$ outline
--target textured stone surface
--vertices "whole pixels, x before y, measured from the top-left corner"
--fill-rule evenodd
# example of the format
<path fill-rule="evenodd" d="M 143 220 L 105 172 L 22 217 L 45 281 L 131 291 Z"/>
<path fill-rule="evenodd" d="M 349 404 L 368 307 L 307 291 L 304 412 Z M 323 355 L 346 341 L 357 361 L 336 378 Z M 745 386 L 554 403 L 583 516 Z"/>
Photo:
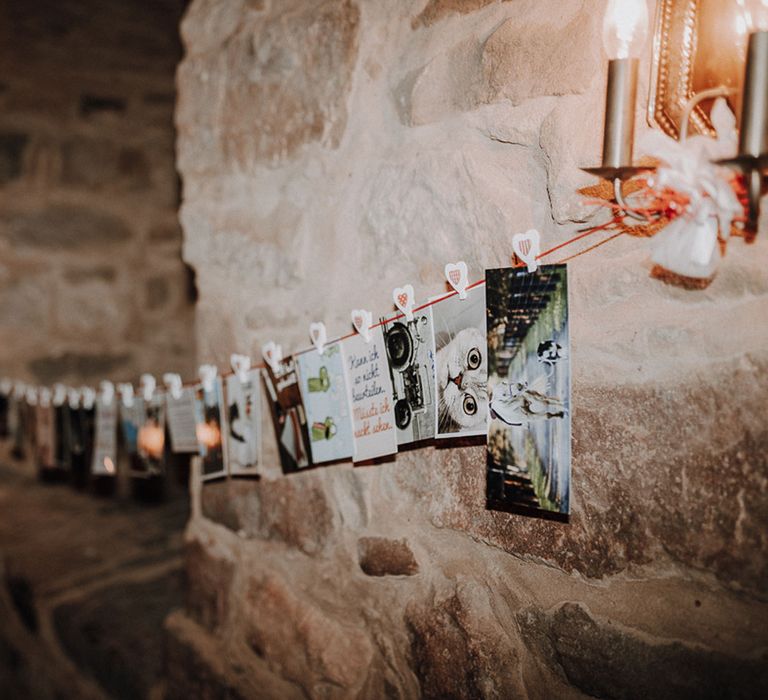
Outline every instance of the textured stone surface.
<path fill-rule="evenodd" d="M 567 602 L 550 615 L 531 610 L 520 613 L 518 619 L 522 633 L 528 645 L 544 655 L 553 668 L 559 669 L 570 682 L 589 696 L 596 697 L 637 699 L 646 698 L 762 698 L 768 683 L 768 667 L 765 652 L 751 659 L 744 659 L 700 649 L 676 642 L 653 644 L 613 624 L 594 620 L 582 606 Z"/>
<path fill-rule="evenodd" d="M 378 537 L 366 537 L 358 540 L 358 548 L 359 564 L 362 571 L 370 576 L 408 576 L 415 575 L 419 571 L 418 563 L 406 539 L 396 540 Z"/>
<path fill-rule="evenodd" d="M 91 249 L 95 247 L 125 242 L 132 236 L 126 222 L 115 216 L 85 207 L 65 205 L 55 205 L 46 210 L 39 212 L 17 213 L 5 213 L 2 221 L 6 239 L 16 246 L 50 248 L 63 250 Z"/>
<path fill-rule="evenodd" d="M 207 155 L 211 163 L 221 161 L 225 167 L 242 168 L 256 161 L 278 161 L 288 157 L 304 144 L 318 140 L 331 147 L 336 146 L 345 123 L 345 100 L 357 47 L 358 7 L 350 0 L 326 0 L 304 4 L 296 3 L 275 7 L 269 20 L 238 2 L 227 8 L 218 8 L 210 3 L 190 12 L 183 26 L 185 41 L 194 51 L 216 51 L 216 59 L 201 72 L 206 55 L 194 55 L 181 68 L 183 77 L 195 82 L 207 99 L 197 99 L 191 95 L 182 95 L 177 112 L 177 123 L 182 134 L 208 133 Z M 188 140 L 181 139 L 180 161 L 192 167 L 200 164 L 200 152 L 188 153 L 184 147 Z M 203 22 L 206 39 L 199 46 L 195 41 L 200 30 L 195 21 Z M 259 130 L 248 128 L 246 124 L 259 124 Z"/>
<path fill-rule="evenodd" d="M 13 180 L 19 177 L 22 171 L 22 161 L 24 149 L 29 139 L 28 135 L 23 133 L 7 132 L 0 132 L 0 185 Z"/>
<path fill-rule="evenodd" d="M 732 688 L 734 697 L 753 697 L 768 644 L 767 433 L 763 417 L 768 371 L 766 323 L 768 240 L 762 232 L 751 248 L 734 239 L 715 281 L 704 291 L 689 292 L 651 279 L 646 240 L 617 239 L 569 262 L 573 449 L 572 513 L 567 523 L 487 510 L 483 443 L 427 446 L 376 466 L 333 465 L 281 477 L 269 417 L 264 414 L 264 477 L 259 483 L 233 480 L 195 486 L 196 510 L 187 534 L 213 557 L 235 562 L 226 632 L 187 631 L 215 659 L 237 654 L 237 667 L 310 697 L 603 698 L 690 696 Z M 606 67 L 599 34 L 604 2 L 498 1 L 255 3 L 194 0 L 183 23 L 186 56 L 179 70 L 179 164 L 184 182 L 184 257 L 196 270 L 199 351 L 225 368 L 233 348 L 257 354 L 270 338 L 290 350 L 305 346 L 307 323 L 322 318 L 333 336 L 349 331 L 349 308 L 390 309 L 389 290 L 408 280 L 421 300 L 444 289 L 444 262 L 464 258 L 474 280 L 487 268 L 509 265 L 511 234 L 535 226 L 549 248 L 573 236 L 595 210 L 582 204 L 575 189 L 592 181 L 579 167 L 599 162 Z M 649 50 L 640 67 L 637 139 L 644 132 Z M 242 688 L 240 670 L 207 661 L 229 686 Z M 337 25 L 321 42 L 313 39 L 320 17 L 334 17 Z M 338 640 L 359 634 L 365 654 L 356 654 Z M 325 645 L 335 650 L 330 662 L 313 660 Z M 555 262 L 583 249 L 579 243 L 551 257 Z M 333 670 L 348 655 L 353 670 Z"/>
<path fill-rule="evenodd" d="M 179 187 L 175 165 L 173 116 L 175 67 L 182 54 L 178 26 L 185 2 L 178 0 L 124 4 L 121 0 L 82 0 L 78 2 L 31 0 L 23 3 L 4 3 L 0 13 L 0 229 L 0 375 L 32 380 L 27 364 L 33 359 L 59 354 L 124 356 L 113 380 L 137 380 L 141 373 L 177 370 L 187 377 L 194 371 L 195 354 L 193 308 L 186 294 L 186 283 L 177 218 Z M 157 277 L 164 277 L 171 288 L 163 305 L 147 304 L 144 288 Z M 92 370 L 79 374 L 80 366 L 71 365 L 68 377 L 48 377 L 78 384 L 94 379 Z"/>
<path fill-rule="evenodd" d="M 64 650 L 87 674 L 93 676 L 112 697 L 125 699 L 146 696 L 162 673 L 164 638 L 159 632 L 168 613 L 179 604 L 181 597 L 181 573 L 177 572 L 145 582 L 124 584 L 109 587 L 86 600 L 62 605 L 53 611 L 53 623 Z M 137 601 L 143 609 L 137 616 Z"/>
<path fill-rule="evenodd" d="M 334 694 L 333 686 L 353 690 L 363 683 L 372 655 L 372 647 L 364 632 L 325 613 L 297 595 L 287 583 L 272 576 L 250 582 L 246 599 L 252 612 L 246 633 L 248 643 L 257 655 L 264 658 L 279 669 L 280 675 L 302 685 L 308 693 L 322 692 L 321 687 Z M 278 628 L 283 629 L 279 635 L 273 632 Z"/>
<path fill-rule="evenodd" d="M 327 541 L 333 526 L 333 513 L 324 492 L 319 487 L 293 483 L 289 478 L 270 482 L 228 481 L 206 484 L 202 490 L 202 513 L 206 517 L 248 537 L 259 537 L 283 542 L 308 554 L 314 554 L 321 550 Z"/>
<path fill-rule="evenodd" d="M 186 580 L 187 608 L 194 619 L 207 629 L 213 630 L 226 623 L 229 609 L 229 599 L 234 573 L 234 563 L 212 555 L 196 541 L 192 541 L 186 548 Z"/>
<path fill-rule="evenodd" d="M 3 517 L 0 521 L 0 685 L 3 697 L 49 700 L 153 697 L 162 681 L 165 643 L 162 623 L 170 611 L 183 605 L 182 579 L 183 529 L 189 512 L 186 498 L 148 508 L 75 491 L 64 484 L 41 484 L 19 466 L 9 467 L 6 444 L 0 444 L 0 500 L 3 505 Z"/>

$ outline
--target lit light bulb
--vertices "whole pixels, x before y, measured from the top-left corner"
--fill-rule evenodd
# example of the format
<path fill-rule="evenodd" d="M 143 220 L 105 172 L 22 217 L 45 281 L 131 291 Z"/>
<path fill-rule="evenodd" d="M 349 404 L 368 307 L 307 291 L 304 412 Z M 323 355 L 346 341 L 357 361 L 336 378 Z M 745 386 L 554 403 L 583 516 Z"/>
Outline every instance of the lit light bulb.
<path fill-rule="evenodd" d="M 207 449 L 211 450 L 217 447 L 221 444 L 221 434 L 217 425 L 210 423 L 198 423 L 196 426 L 196 435 L 198 442 L 205 446 Z"/>
<path fill-rule="evenodd" d="M 740 0 L 739 4 L 743 6 L 747 26 L 750 32 L 763 31 L 768 31 L 768 0 Z"/>
<path fill-rule="evenodd" d="M 637 58 L 641 54 L 648 31 L 648 16 L 646 0 L 608 0 L 603 26 L 603 41 L 605 50 L 609 59 L 616 59 Z M 760 0 L 751 0 L 761 4 Z"/>

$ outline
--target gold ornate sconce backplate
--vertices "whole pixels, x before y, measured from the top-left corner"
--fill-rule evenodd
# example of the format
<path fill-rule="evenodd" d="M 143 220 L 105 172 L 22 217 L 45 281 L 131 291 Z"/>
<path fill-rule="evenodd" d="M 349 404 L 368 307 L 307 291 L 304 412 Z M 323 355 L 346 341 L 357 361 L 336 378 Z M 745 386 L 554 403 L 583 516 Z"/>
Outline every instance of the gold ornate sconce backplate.
<path fill-rule="evenodd" d="M 652 76 L 648 110 L 648 120 L 650 125 L 661 129 L 676 139 L 680 131 L 682 114 L 687 101 L 702 90 L 722 86 L 734 89 L 734 94 L 727 99 L 734 114 L 740 114 L 740 96 L 743 80 L 747 38 L 747 28 L 743 10 L 738 0 L 658 0 L 653 50 Z M 688 133 L 714 134 L 708 114 L 713 101 L 707 100 L 697 106 L 693 112 Z"/>

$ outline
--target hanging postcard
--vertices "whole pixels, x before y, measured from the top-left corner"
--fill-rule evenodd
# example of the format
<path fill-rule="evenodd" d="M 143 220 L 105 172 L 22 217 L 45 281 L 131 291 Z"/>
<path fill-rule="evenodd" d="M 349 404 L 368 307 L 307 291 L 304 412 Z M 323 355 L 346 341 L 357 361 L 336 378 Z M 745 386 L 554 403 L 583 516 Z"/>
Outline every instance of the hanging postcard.
<path fill-rule="evenodd" d="M 297 375 L 294 358 L 288 358 L 277 361 L 274 368 L 268 364 L 263 374 L 272 416 L 283 471 L 288 473 L 312 466 L 312 456 L 310 450 L 309 431 Z"/>
<path fill-rule="evenodd" d="M 36 417 L 35 421 L 36 443 L 36 463 L 38 468 L 42 470 L 48 470 L 57 468 L 55 450 L 56 444 L 54 410 L 49 401 L 41 401 L 35 408 Z"/>
<path fill-rule="evenodd" d="M 228 428 L 227 437 L 227 453 L 230 475 L 258 476 L 260 467 L 261 443 L 261 404 L 260 373 L 259 369 L 250 369 L 240 374 L 234 374 L 226 376 L 226 389 Z"/>
<path fill-rule="evenodd" d="M 92 404 L 85 406 L 79 391 L 73 389 L 70 393 L 69 403 L 70 443 L 70 465 L 73 485 L 83 489 L 87 484 L 91 465 L 95 420 L 95 412 Z"/>
<path fill-rule="evenodd" d="M 485 284 L 479 284 L 467 290 L 465 300 L 457 294 L 447 295 L 432 306 L 435 343 L 436 348 L 435 367 L 437 401 L 436 438 L 450 438 L 487 434 L 487 348 L 485 324 Z"/>
<path fill-rule="evenodd" d="M 135 404 L 141 404 L 142 408 L 141 422 L 137 434 L 137 452 L 132 460 L 132 476 L 143 477 L 147 478 L 160 475 L 164 470 L 165 434 L 165 399 L 162 393 L 156 392 L 147 400 L 134 399 Z"/>
<path fill-rule="evenodd" d="M 342 342 L 345 375 L 349 394 L 349 404 L 352 412 L 355 450 L 354 457 L 355 462 L 365 461 L 392 454 L 397 451 L 397 438 L 392 400 L 393 389 L 388 370 L 384 340 L 381 326 L 370 329 L 370 339 L 367 343 L 364 336 L 357 334 Z"/>
<path fill-rule="evenodd" d="M 530 273 L 520 268 L 490 270 L 486 272 L 488 319 L 490 417 L 487 448 L 487 499 L 489 508 L 500 510 L 518 509 L 568 514 L 570 499 L 570 404 L 569 325 L 567 291 L 567 269 L 565 265 L 545 265 Z"/>
<path fill-rule="evenodd" d="M 166 404 L 168 428 L 171 451 L 176 454 L 190 453 L 197 454 L 201 451 L 197 436 L 197 414 L 195 389 L 191 387 L 180 387 L 176 393 L 170 391 L 166 392 Z"/>
<path fill-rule="evenodd" d="M 122 440 L 122 446 L 131 459 L 131 468 L 133 471 L 134 463 L 138 458 L 138 432 L 143 422 L 144 412 L 144 405 L 142 397 L 132 397 L 131 402 L 120 401 L 119 415 Z"/>
<path fill-rule="evenodd" d="M 113 396 L 108 401 L 104 396 L 99 396 L 96 402 L 95 427 L 95 436 L 91 469 L 92 474 L 99 476 L 115 476 L 117 467 L 117 439 L 118 405 L 117 399 Z"/>
<path fill-rule="evenodd" d="M 349 459 L 353 456 L 354 448 L 349 398 L 344 376 L 344 367 L 341 346 L 339 342 L 322 346 L 322 354 L 314 350 L 305 352 L 296 356 L 301 388 L 308 421 L 313 461 L 317 463 Z"/>
<path fill-rule="evenodd" d="M 224 414 L 223 386 L 221 377 L 216 376 L 212 380 L 197 386 L 196 391 L 196 434 L 200 446 L 199 453 L 202 459 L 202 479 L 207 480 L 226 476 L 225 446 L 222 438 L 225 424 Z"/>
<path fill-rule="evenodd" d="M 5 379 L 0 382 L 0 439 L 6 439 L 9 435 L 8 423 L 9 395 L 12 387 L 10 380 Z"/>
<path fill-rule="evenodd" d="M 422 310 L 413 312 L 413 317 L 409 322 L 404 315 L 382 321 L 383 332 L 390 377 L 393 387 L 393 407 L 398 446 L 434 438 L 436 421 L 435 370 L 435 350 L 431 306 Z"/>

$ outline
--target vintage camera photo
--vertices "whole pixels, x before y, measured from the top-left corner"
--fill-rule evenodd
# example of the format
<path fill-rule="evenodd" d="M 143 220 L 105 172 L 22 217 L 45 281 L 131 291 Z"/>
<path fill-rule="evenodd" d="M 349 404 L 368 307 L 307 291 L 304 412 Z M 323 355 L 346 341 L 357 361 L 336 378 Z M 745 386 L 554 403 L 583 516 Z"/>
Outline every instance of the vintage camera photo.
<path fill-rule="evenodd" d="M 434 438 L 436 421 L 435 414 L 436 408 L 434 374 L 435 347 L 431 307 L 413 313 L 413 320 L 409 321 L 402 315 L 382 322 L 388 365 L 393 388 L 393 405 L 398 444 L 402 445 Z"/>

